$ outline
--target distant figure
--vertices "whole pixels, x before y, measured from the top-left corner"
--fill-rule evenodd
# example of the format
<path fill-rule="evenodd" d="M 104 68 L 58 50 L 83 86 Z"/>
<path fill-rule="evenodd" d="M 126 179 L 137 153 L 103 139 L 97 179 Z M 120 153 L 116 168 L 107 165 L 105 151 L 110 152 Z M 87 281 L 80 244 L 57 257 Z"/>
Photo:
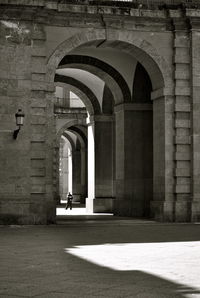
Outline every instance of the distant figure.
<path fill-rule="evenodd" d="M 67 202 L 65 210 L 66 209 L 67 210 L 69 206 L 70 210 L 72 210 L 72 203 L 73 197 L 71 193 L 69 192 L 67 196 Z"/>

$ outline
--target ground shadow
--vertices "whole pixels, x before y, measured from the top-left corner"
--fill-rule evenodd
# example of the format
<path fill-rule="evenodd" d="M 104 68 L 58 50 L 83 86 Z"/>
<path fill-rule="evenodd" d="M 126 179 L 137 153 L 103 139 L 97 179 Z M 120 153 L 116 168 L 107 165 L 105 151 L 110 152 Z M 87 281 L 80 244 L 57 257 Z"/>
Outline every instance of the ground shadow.
<path fill-rule="evenodd" d="M 195 241 L 200 241 L 200 225 L 184 224 L 185 225 L 171 224 L 134 224 L 106 222 L 96 223 L 87 222 L 83 223 L 70 223 L 66 225 L 2 227 L 0 231 L 1 246 L 0 247 L 1 266 L 0 279 L 0 297 L 11 297 L 68 298 L 96 298 L 94 297 L 117 298 L 169 298 L 198 297 L 200 296 L 198 281 L 192 286 L 185 282 L 176 282 L 172 279 L 150 273 L 146 269 L 145 257 L 143 260 L 144 264 L 144 270 L 115 270 L 89 261 L 71 254 L 65 251 L 80 246 L 94 246 L 95 250 L 95 245 L 118 244 L 124 245 L 128 243 L 133 244 L 146 244 L 172 242 L 183 242 L 188 241 L 189 244 Z M 116 260 L 121 257 L 117 255 Z M 96 253 L 101 254 L 101 250 Z M 168 258 L 168 256 L 163 256 L 163 258 Z M 168 260 L 175 262 L 177 260 Z"/>

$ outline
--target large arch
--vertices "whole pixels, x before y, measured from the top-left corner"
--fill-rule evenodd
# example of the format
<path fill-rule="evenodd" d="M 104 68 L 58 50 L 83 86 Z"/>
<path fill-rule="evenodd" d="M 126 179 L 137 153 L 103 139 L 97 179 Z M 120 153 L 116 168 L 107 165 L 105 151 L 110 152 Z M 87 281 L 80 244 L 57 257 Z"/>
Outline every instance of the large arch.
<path fill-rule="evenodd" d="M 155 148 L 154 153 L 154 183 L 157 201 L 162 201 L 162 205 L 165 198 L 160 190 L 161 187 L 163 192 L 166 188 L 166 168 L 168 166 L 165 158 L 166 150 L 166 142 L 170 147 L 172 141 L 169 135 L 166 135 L 166 126 L 173 130 L 172 124 L 170 118 L 166 117 L 165 110 L 166 101 L 164 95 L 173 95 L 173 84 L 170 71 L 168 65 L 162 56 L 158 54 L 157 50 L 148 42 L 139 38 L 135 38 L 132 32 L 121 33 L 115 30 L 113 35 L 107 35 L 107 39 L 102 37 L 103 33 L 97 30 L 94 34 L 86 30 L 86 34 L 77 35 L 62 43 L 49 58 L 47 68 L 47 76 L 52 83 L 56 69 L 59 65 L 60 61 L 75 48 L 88 42 L 104 41 L 103 46 L 108 46 L 111 48 L 117 48 L 134 56 L 141 64 L 147 72 L 151 80 L 154 98 L 156 98 L 155 93 L 158 92 L 157 100 L 154 106 L 154 112 L 155 118 L 152 122 L 154 123 L 154 136 L 153 143 Z M 129 174 L 129 166 L 131 163 L 131 156 L 133 147 L 133 138 L 131 141 L 131 136 L 135 128 L 133 118 L 138 108 L 141 110 L 149 107 L 137 107 L 132 104 L 130 105 L 122 104 L 115 107 L 115 115 L 118 115 L 115 123 L 116 133 L 116 166 L 116 194 L 118 194 L 116 207 L 118 212 L 114 214 L 133 216 L 132 212 L 135 207 L 131 201 L 133 191 L 131 177 Z M 159 132 L 156 127 L 160 116 L 160 112 L 162 112 L 163 119 L 163 123 L 159 128 Z M 135 132 L 134 141 L 137 141 L 137 135 L 140 131 L 139 129 Z M 102 123 L 98 123 L 99 133 L 103 125 Z M 99 154 L 98 158 L 102 160 L 106 156 Z M 95 197 L 95 193 L 92 189 L 91 196 Z M 97 196 L 103 197 L 100 190 Z M 104 185 L 104 179 L 98 184 Z M 76 63 L 71 65 L 77 68 Z M 126 202 L 122 199 L 126 196 Z M 101 166 L 99 160 L 98 161 L 98 166 Z M 81 63 L 77 65 L 81 68 Z M 127 174 L 129 180 L 127 184 Z M 160 188 L 158 190 L 158 180 Z M 138 205 L 138 210 L 142 207 Z M 86 67 L 94 67 L 89 65 Z M 126 166 L 126 174 L 124 169 Z M 156 206 L 157 202 L 153 205 Z"/>
<path fill-rule="evenodd" d="M 112 31 L 110 35 L 108 30 L 107 34 L 104 30 L 99 29 L 91 30 L 86 29 L 85 31 L 75 35 L 66 40 L 58 46 L 47 60 L 47 70 L 46 74 L 48 82 L 53 82 L 56 70 L 61 60 L 74 49 L 88 42 L 96 42 L 96 40 L 105 40 L 109 42 L 109 46 L 117 48 L 127 52 L 134 56 L 144 67 L 148 73 L 151 78 L 154 91 L 163 87 L 170 88 L 172 84 L 172 80 L 170 72 L 168 65 L 164 59 L 151 44 L 147 41 L 139 38 L 135 38 L 134 33 L 129 31 L 126 32 Z"/>

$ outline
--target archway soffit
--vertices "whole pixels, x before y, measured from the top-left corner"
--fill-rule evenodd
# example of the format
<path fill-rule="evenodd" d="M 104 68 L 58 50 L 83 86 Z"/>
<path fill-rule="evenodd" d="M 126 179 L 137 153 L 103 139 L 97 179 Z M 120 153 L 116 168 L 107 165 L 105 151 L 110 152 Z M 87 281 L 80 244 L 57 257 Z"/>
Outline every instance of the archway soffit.
<path fill-rule="evenodd" d="M 125 100 L 126 101 L 130 101 L 131 99 L 131 94 L 128 86 L 125 80 L 121 74 L 113 67 L 109 64 L 101 60 L 94 57 L 83 55 L 66 55 L 61 61 L 59 65 L 61 66 L 66 65 L 72 65 L 74 64 L 77 68 L 77 65 L 84 65 L 92 66 L 91 70 L 91 67 L 86 69 L 87 70 L 98 76 L 102 79 L 109 85 L 106 79 L 105 74 L 106 74 L 112 78 L 117 84 L 121 90 L 122 93 Z M 84 67 L 83 66 L 80 68 L 84 69 Z M 96 71 L 92 71 L 92 70 L 96 69 Z M 97 71 L 99 70 L 103 71 L 101 72 Z"/>
<path fill-rule="evenodd" d="M 59 44 L 53 53 L 48 59 L 47 64 L 47 81 L 53 82 L 54 78 L 55 72 L 58 66 L 62 59 L 74 49 L 80 46 L 89 42 L 100 40 L 106 40 L 115 42 L 115 46 L 124 51 L 132 55 L 144 66 L 148 73 L 150 77 L 152 82 L 153 90 L 165 87 L 170 87 L 172 80 L 171 75 L 168 64 L 162 56 L 158 54 L 157 50 L 147 41 L 140 38 L 135 38 L 134 32 L 129 31 L 125 32 L 121 32 L 118 30 L 107 30 L 106 34 L 104 29 L 97 29 L 93 30 L 89 29 L 84 29 L 80 33 L 73 36 Z"/>
<path fill-rule="evenodd" d="M 77 137 L 81 138 L 81 143 L 85 145 L 83 146 L 87 146 L 87 138 L 83 132 L 83 131 L 79 129 L 79 128 L 75 126 L 70 126 L 72 127 L 68 128 L 68 130 L 76 134 L 77 136 Z"/>
<path fill-rule="evenodd" d="M 75 144 L 73 140 L 69 135 L 69 133 L 68 135 L 66 131 L 61 135 L 63 136 L 68 140 L 71 146 L 73 152 L 75 149 Z"/>

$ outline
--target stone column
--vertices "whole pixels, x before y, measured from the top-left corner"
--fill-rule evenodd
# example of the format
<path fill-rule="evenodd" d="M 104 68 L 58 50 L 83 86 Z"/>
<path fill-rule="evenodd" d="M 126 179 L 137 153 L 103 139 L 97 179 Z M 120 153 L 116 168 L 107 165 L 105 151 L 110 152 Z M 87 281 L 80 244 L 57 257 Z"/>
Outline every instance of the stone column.
<path fill-rule="evenodd" d="M 80 202 L 81 194 L 81 153 L 80 149 L 78 149 L 76 148 L 72 153 L 73 167 L 72 165 L 73 171 L 73 180 L 72 178 L 73 184 L 73 201 L 76 202 Z"/>
<path fill-rule="evenodd" d="M 68 192 L 73 193 L 73 184 L 72 186 L 73 180 L 73 165 L 72 167 L 73 163 L 73 160 L 72 149 L 71 149 L 68 147 L 67 151 L 68 149 L 68 179 L 67 183 L 68 187 Z"/>
<path fill-rule="evenodd" d="M 59 162 L 58 166 L 59 170 L 58 168 L 59 182 L 59 200 L 60 202 L 63 198 L 63 190 L 64 182 L 63 184 L 64 180 L 64 164 L 63 160 L 64 161 L 63 157 L 64 153 L 64 141 L 61 139 L 59 151 Z"/>
<path fill-rule="evenodd" d="M 153 199 L 151 203 L 151 209 L 150 216 L 157 220 L 164 221 L 173 221 L 174 195 L 174 101 L 173 90 L 164 89 L 160 89 L 153 92 L 152 93 L 151 97 L 153 101 Z"/>
<path fill-rule="evenodd" d="M 153 130 L 152 109 L 152 104 L 147 104 L 125 103 L 127 104 L 122 104 L 115 107 L 116 133 L 116 199 L 114 202 L 114 214 L 122 216 L 133 216 L 138 217 L 149 215 L 150 203 L 152 199 L 153 189 L 153 138 L 152 134 Z"/>
<path fill-rule="evenodd" d="M 179 12 L 170 11 L 170 15 L 173 17 L 174 27 L 174 68 L 175 72 L 174 75 L 175 81 L 174 88 L 174 94 L 169 90 L 165 89 L 156 91 L 151 94 L 154 101 L 154 200 L 152 204 L 152 213 L 157 219 L 167 221 L 175 221 L 179 222 L 186 221 L 190 221 L 191 213 L 191 150 L 190 123 L 191 113 L 190 98 L 191 94 L 190 85 L 190 59 L 189 36 L 186 22 Z"/>
<path fill-rule="evenodd" d="M 87 161 L 87 151 L 85 147 L 84 147 L 82 148 L 81 149 L 81 196 L 80 201 L 81 203 L 85 203 L 85 199 L 87 196 L 87 169 L 86 165 Z"/>
<path fill-rule="evenodd" d="M 113 190 L 113 116 L 103 116 L 98 116 L 90 117 L 90 121 L 88 125 L 88 197 L 86 201 L 86 207 L 88 211 L 99 212 L 112 212 Z"/>
<path fill-rule="evenodd" d="M 192 188 L 192 200 L 191 221 L 200 221 L 200 63 L 199 59 L 200 47 L 200 20 L 195 18 L 191 18 L 191 51 L 191 71 L 190 76 L 192 73 L 192 134 L 192 147 L 193 151 L 191 157 L 192 155 L 192 179 L 193 183 Z M 191 12 L 188 9 L 187 13 L 190 17 Z M 200 13 L 196 14 L 196 17 L 200 18 Z"/>
<path fill-rule="evenodd" d="M 89 123 L 88 121 L 88 196 L 86 199 L 86 208 L 87 212 L 93 212 L 94 208 L 93 207 L 93 203 L 95 196 L 95 131 L 94 122 L 90 121 Z"/>
<path fill-rule="evenodd" d="M 69 147 L 65 146 L 66 149 L 63 152 L 63 181 L 62 198 L 62 199 L 66 200 L 68 192 L 69 192 L 68 187 L 68 183 L 69 167 L 68 152 L 68 148 Z"/>
<path fill-rule="evenodd" d="M 174 155 L 175 163 L 175 193 L 174 216 L 173 220 L 179 222 L 186 221 L 186 222 L 191 220 L 191 149 L 191 122 L 191 99 L 190 76 L 190 39 L 186 21 L 180 18 L 181 19 L 174 19 L 174 53 L 175 75 L 175 105 L 174 109 L 175 113 L 175 119 L 174 123 L 175 131 L 175 157 Z"/>
<path fill-rule="evenodd" d="M 42 24 L 33 24 L 31 48 L 31 87 L 30 110 L 29 117 L 31 125 L 30 130 L 30 153 L 31 175 L 30 179 L 31 183 L 30 200 L 30 218 L 32 217 L 34 223 L 50 223 L 55 222 L 56 210 L 56 202 L 53 193 L 53 145 L 55 133 L 55 122 L 53 116 L 53 107 L 55 87 L 53 83 L 46 82 L 46 33 Z"/>
<path fill-rule="evenodd" d="M 62 200 L 66 200 L 68 191 L 68 149 L 67 142 L 65 142 L 61 137 L 60 148 L 60 155 L 59 160 L 60 164 L 58 165 L 59 167 L 59 189 L 60 199 Z"/>

